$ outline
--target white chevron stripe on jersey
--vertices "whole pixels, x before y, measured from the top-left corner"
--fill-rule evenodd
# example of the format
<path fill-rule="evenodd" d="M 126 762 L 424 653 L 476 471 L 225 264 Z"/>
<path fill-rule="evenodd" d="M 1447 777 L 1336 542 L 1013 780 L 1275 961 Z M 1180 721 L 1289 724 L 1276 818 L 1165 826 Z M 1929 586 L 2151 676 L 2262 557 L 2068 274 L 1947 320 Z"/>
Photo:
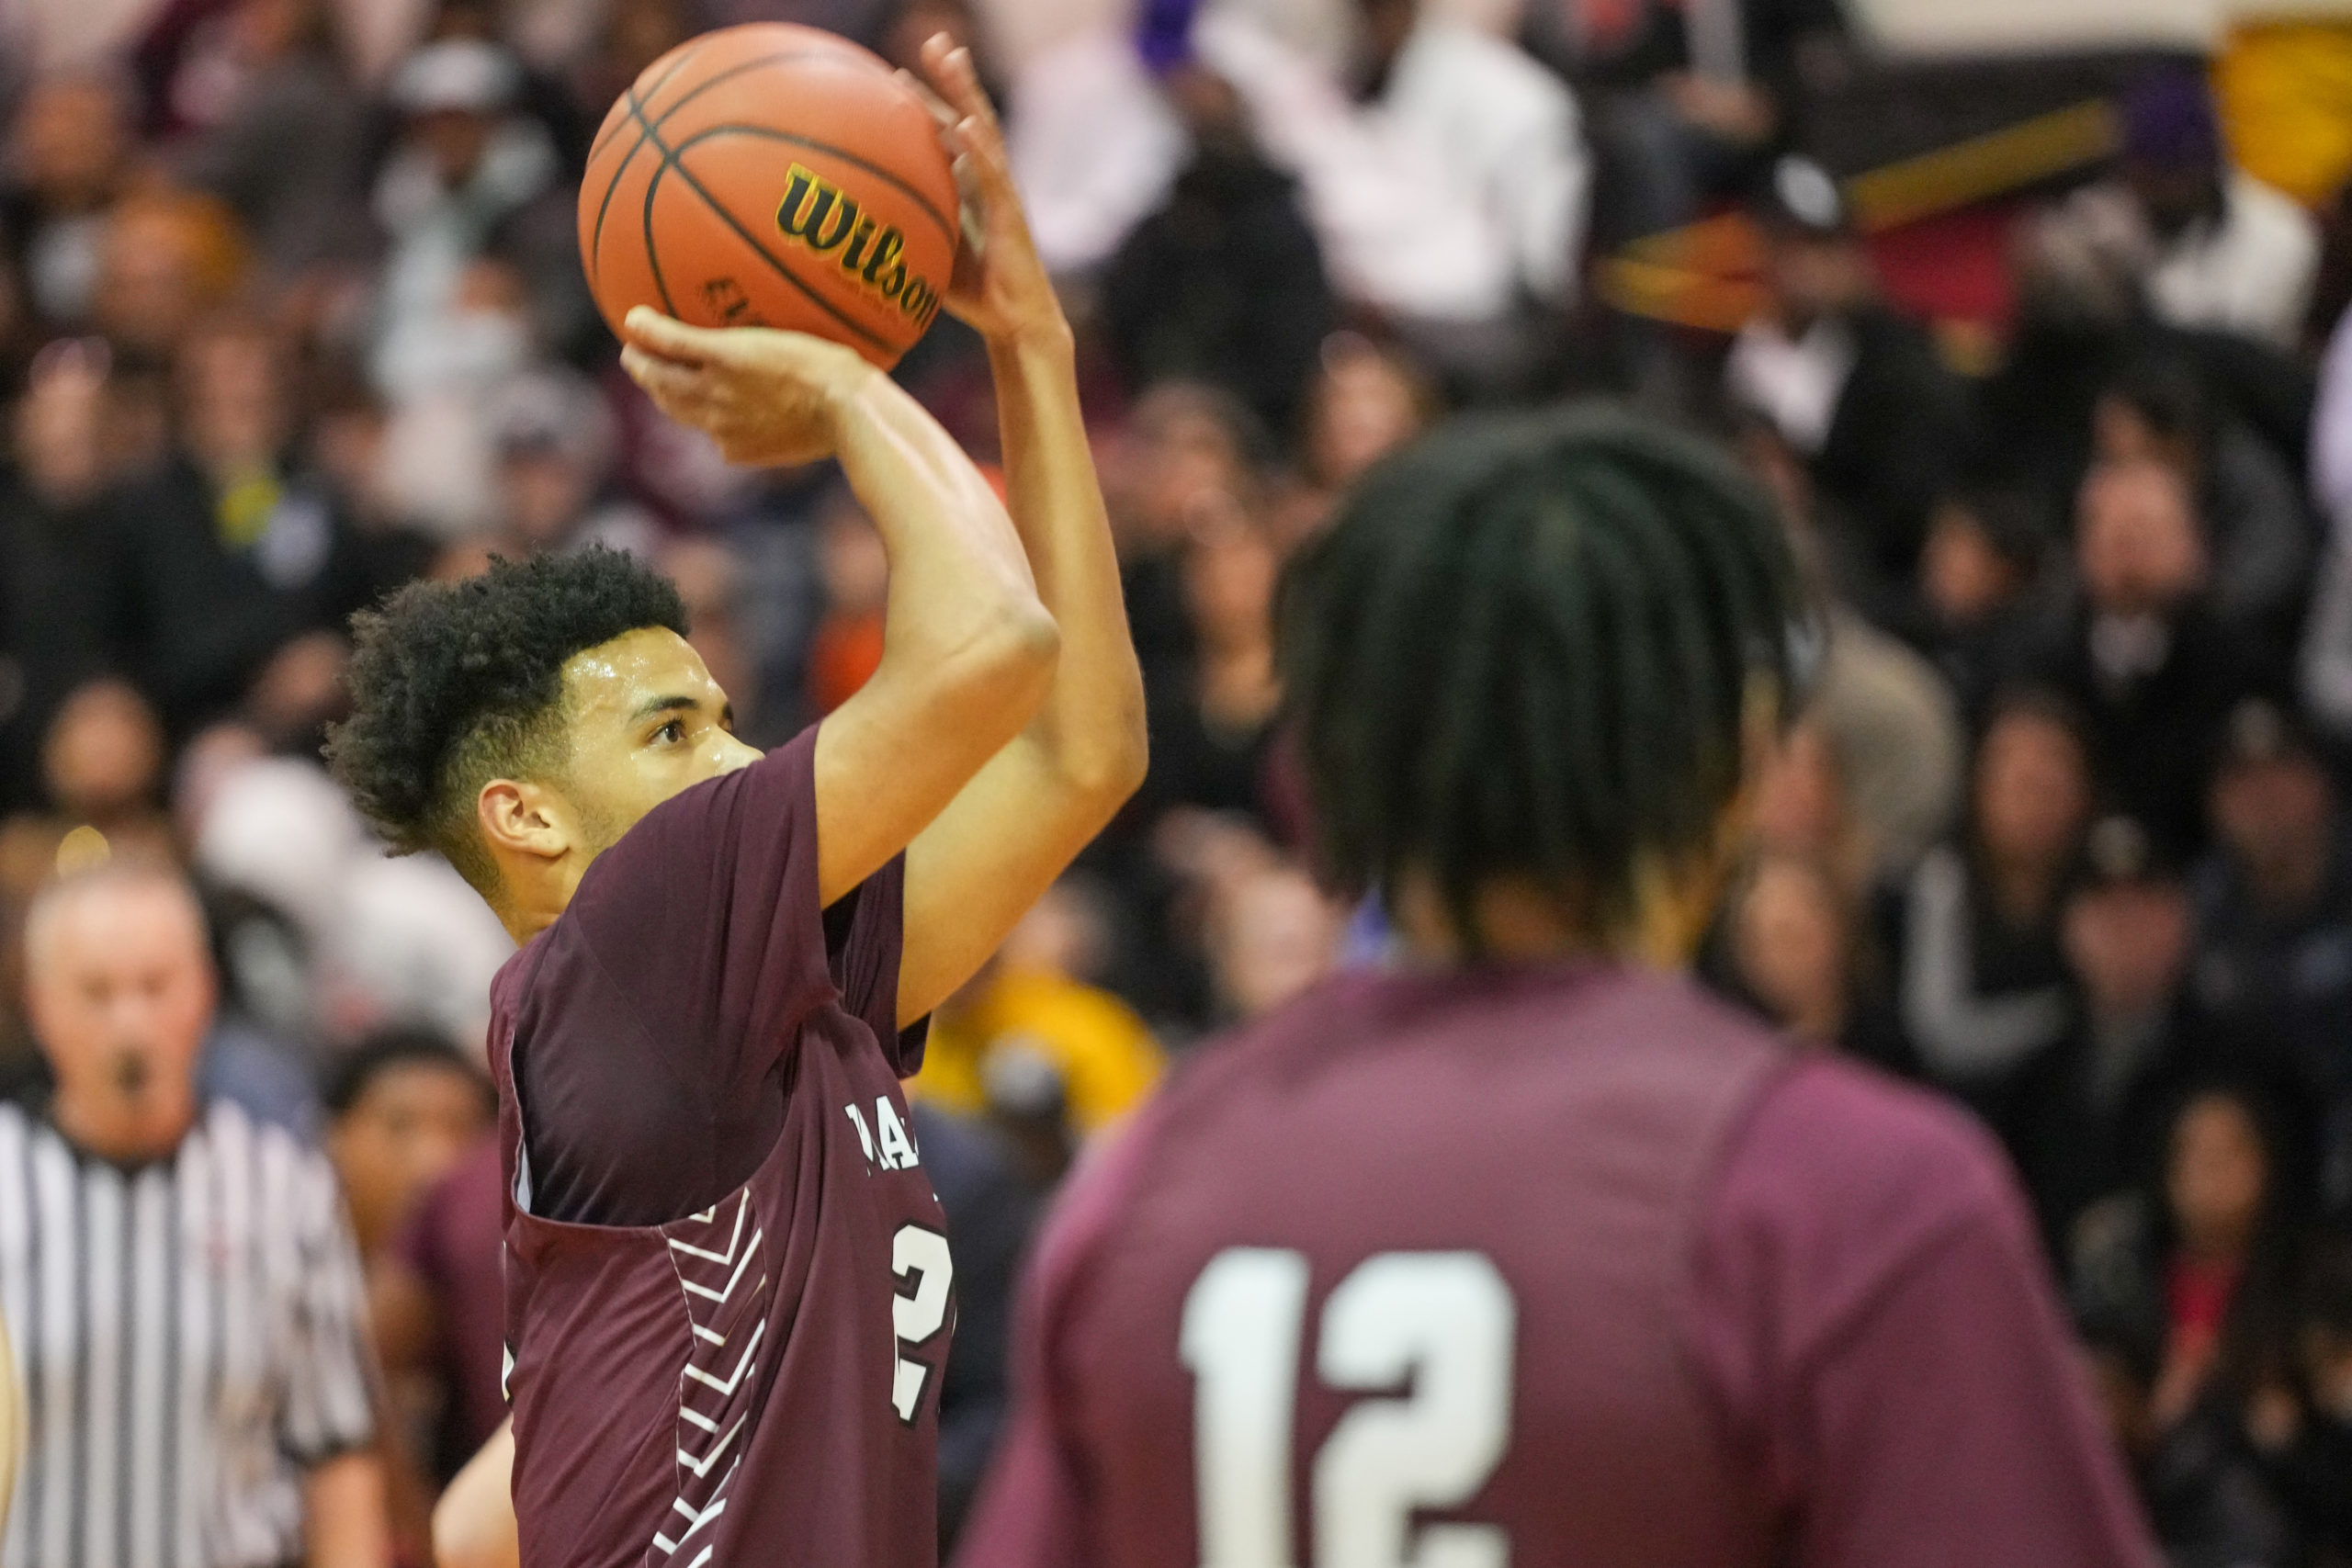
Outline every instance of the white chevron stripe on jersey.
<path fill-rule="evenodd" d="M 743 1257 L 722 1289 L 715 1290 L 684 1278 L 684 1271 L 681 1269 L 681 1282 L 687 1292 L 723 1304 L 729 1297 L 756 1256 L 764 1234 L 755 1228 L 745 1248 Z M 706 1252 L 698 1255 L 707 1258 L 715 1256 Z M 698 1249 L 686 1248 L 683 1250 L 694 1252 Z"/>
<path fill-rule="evenodd" d="M 699 1248 L 678 1237 L 670 1237 L 667 1244 L 677 1252 L 716 1262 L 723 1267 L 733 1266 L 736 1243 L 741 1239 L 744 1216 L 748 1204 L 739 1204 L 732 1230 L 724 1254 Z"/>
<path fill-rule="evenodd" d="M 774 1292 L 769 1274 L 755 1268 L 765 1235 L 746 1190 L 704 1212 L 662 1228 L 690 1327 L 689 1354 L 679 1382 L 676 1460 L 679 1473 L 673 1510 L 686 1525 L 674 1539 L 664 1530 L 654 1533 L 647 1563 L 654 1568 L 673 1559 L 704 1524 L 720 1516 L 741 1458 L 734 1446 L 745 1428 L 769 1344 L 765 1331 Z M 694 1562 L 706 1562 L 711 1551 L 706 1546 Z"/>

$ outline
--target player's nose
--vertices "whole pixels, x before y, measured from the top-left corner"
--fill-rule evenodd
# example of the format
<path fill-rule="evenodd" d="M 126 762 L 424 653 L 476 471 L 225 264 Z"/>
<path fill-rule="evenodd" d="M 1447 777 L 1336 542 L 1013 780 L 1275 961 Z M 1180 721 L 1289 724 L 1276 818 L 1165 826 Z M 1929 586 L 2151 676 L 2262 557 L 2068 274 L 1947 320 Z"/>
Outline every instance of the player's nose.
<path fill-rule="evenodd" d="M 729 773 L 741 769 L 759 760 L 764 754 L 758 749 L 751 746 L 729 733 L 721 730 L 718 734 L 717 757 L 719 773 Z"/>

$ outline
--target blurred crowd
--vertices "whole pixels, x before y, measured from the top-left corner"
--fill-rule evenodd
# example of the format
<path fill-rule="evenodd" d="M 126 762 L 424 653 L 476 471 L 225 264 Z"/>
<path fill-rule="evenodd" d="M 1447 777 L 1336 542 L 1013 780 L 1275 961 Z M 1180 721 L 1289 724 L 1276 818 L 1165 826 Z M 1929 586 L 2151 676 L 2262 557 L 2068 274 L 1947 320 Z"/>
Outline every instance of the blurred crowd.
<path fill-rule="evenodd" d="M 947 1529 L 977 1481 L 1001 1407 L 1006 1296 L 1033 1217 L 1077 1154 L 1201 1039 L 1385 948 L 1379 912 L 1335 903 L 1313 875 L 1270 627 L 1280 570 L 1366 468 L 1451 412 L 1608 391 L 1721 434 L 1777 502 L 1817 603 L 1804 709 L 1753 784 L 1754 832 L 1701 961 L 1708 981 L 1818 1049 L 1848 1051 L 1967 1104 L 2013 1155 L 2118 1434 L 2178 1564 L 2352 1563 L 2352 259 L 2344 229 L 2236 169 L 2198 67 L 2154 65 L 2117 101 L 2118 155 L 2018 210 L 2006 259 L 2016 309 L 1997 354 L 1967 355 L 1891 299 L 1839 183 L 1800 152 L 1802 84 L 1859 56 L 1834 0 L 1542 0 L 1517 9 L 1452 0 L 1145 0 L 1138 9 L 921 0 L 149 0 L 107 51 L 79 47 L 75 7 L 30 0 L 0 62 L 0 1089 L 37 1110 L 75 1047 L 32 1026 L 27 998 L 75 976 L 32 972 L 21 927 L 44 884 L 100 864 L 185 871 L 202 897 L 212 1002 L 179 1015 L 199 1090 L 322 1145 L 341 1173 L 374 1317 L 401 1551 L 418 1562 L 428 1498 L 499 1420 L 498 1171 L 480 1056 L 489 979 L 511 949 L 497 922 L 445 864 L 382 857 L 318 765 L 356 612 L 403 581 L 599 542 L 644 555 L 679 582 L 700 649 L 754 744 L 775 745 L 853 693 L 878 660 L 888 561 L 856 501 L 830 471 L 742 473 L 656 414 L 622 375 L 579 275 L 571 211 L 588 135 L 620 86 L 695 30 L 761 16 L 837 27 L 902 63 L 938 29 L 971 41 L 1003 101 L 1040 242 L 1067 286 L 1148 693 L 1153 765 L 1143 792 L 932 1028 L 916 1132 L 956 1232 L 963 1316 L 942 1416 Z M 1614 313 L 1588 287 L 1602 249 L 1736 209 L 1758 237 L 1761 304 L 1728 341 Z M 945 319 L 899 375 L 984 462 L 997 450 L 985 355 Z"/>

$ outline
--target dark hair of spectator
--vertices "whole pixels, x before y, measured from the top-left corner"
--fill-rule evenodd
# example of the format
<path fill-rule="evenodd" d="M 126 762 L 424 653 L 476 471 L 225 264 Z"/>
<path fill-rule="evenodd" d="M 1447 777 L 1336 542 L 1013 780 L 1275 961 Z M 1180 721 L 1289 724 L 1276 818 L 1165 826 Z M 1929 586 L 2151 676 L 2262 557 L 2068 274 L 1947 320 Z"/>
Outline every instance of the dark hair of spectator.
<path fill-rule="evenodd" d="M 394 1026 L 373 1032 L 335 1065 L 323 1085 L 322 1100 L 329 1116 L 339 1119 L 352 1111 L 379 1079 L 389 1072 L 405 1066 L 426 1066 L 460 1075 L 478 1089 L 486 1106 L 495 1108 L 488 1080 L 445 1036 L 426 1029 Z"/>
<path fill-rule="evenodd" d="M 2046 686 L 2015 683 L 1996 692 L 1986 706 L 1979 736 L 2013 718 L 2030 718 L 2064 731 L 2087 756 L 2089 745 L 2087 726 L 2080 709 L 2064 695 Z"/>
<path fill-rule="evenodd" d="M 1948 493 L 1947 499 L 1972 517 L 1989 547 L 2020 573 L 2030 573 L 2038 567 L 2057 530 L 2045 502 L 2031 491 L 2013 486 L 1984 485 L 1958 487 Z"/>
<path fill-rule="evenodd" d="M 1597 940 L 1632 930 L 1657 872 L 1679 872 L 1713 848 L 1722 813 L 1737 790 L 1759 695 L 1787 714 L 1802 602 L 1797 575 L 1769 500 L 1716 449 L 1600 405 L 1544 415 L 1463 421 L 1373 469 L 1329 531 L 1286 573 L 1278 613 L 1280 666 L 1297 716 L 1315 814 L 1329 871 L 1350 886 L 1394 892 L 1407 872 L 1430 876 L 1466 946 L 1480 945 L 1472 908 L 1480 885 L 1501 875 L 1537 877 Z"/>
<path fill-rule="evenodd" d="M 2193 459 L 2201 462 L 2212 437 L 2215 416 L 2208 393 L 2192 368 L 2175 358 L 2149 357 L 2131 361 L 2102 388 L 2102 396 L 2118 401 L 2133 412 L 2158 440 L 2176 446 Z"/>
<path fill-rule="evenodd" d="M 2159 1183 L 2168 1179 L 2171 1141 L 2190 1107 L 2216 1098 L 2233 1103 L 2245 1115 L 2263 1151 L 2266 1171 L 2262 1205 L 2252 1248 L 2222 1327 L 2214 1371 L 2217 1390 L 2241 1399 L 2263 1384 L 2283 1379 L 2292 1345 L 2301 1238 L 2310 1205 L 2305 1196 L 2318 1187 L 2308 1152 L 2290 1131 L 2284 1109 L 2267 1088 L 2229 1072 L 2216 1071 L 2199 1076 L 2173 1099 L 2165 1121 L 2165 1151 Z M 2168 1256 L 2177 1240 L 2168 1200 L 2155 1204 L 2160 1256 Z"/>
<path fill-rule="evenodd" d="M 396 853 L 438 849 L 476 887 L 487 891 L 496 875 L 476 828 L 473 807 L 481 786 L 496 777 L 548 777 L 560 767 L 561 667 L 571 656 L 631 631 L 660 626 L 684 635 L 688 619 L 673 584 L 623 553 L 595 546 L 580 553 L 514 562 L 496 558 L 484 575 L 454 583 L 417 582 L 392 594 L 380 608 L 353 616 L 354 651 L 348 675 L 353 714 L 331 732 L 326 752 L 335 775 Z"/>

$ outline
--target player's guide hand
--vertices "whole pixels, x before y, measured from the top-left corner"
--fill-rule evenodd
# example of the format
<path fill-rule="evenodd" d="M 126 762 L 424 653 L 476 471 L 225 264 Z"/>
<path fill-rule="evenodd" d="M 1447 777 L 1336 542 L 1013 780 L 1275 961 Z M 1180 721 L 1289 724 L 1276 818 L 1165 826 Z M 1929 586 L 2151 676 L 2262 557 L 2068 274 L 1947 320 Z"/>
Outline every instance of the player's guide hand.
<path fill-rule="evenodd" d="M 898 74 L 923 98 L 940 125 L 942 141 L 951 157 L 963 199 L 963 240 L 944 300 L 949 310 L 990 341 L 1003 343 L 1041 332 L 1058 333 L 1067 330 L 1057 296 L 1033 239 L 1014 180 L 1001 122 L 979 81 L 971 53 L 944 33 L 928 39 L 921 53 L 925 80 L 901 71 Z"/>
<path fill-rule="evenodd" d="M 833 455 L 860 393 L 884 375 L 852 349 L 805 333 L 763 328 L 703 329 L 684 324 L 648 307 L 632 309 L 625 321 L 624 367 L 667 416 L 707 432 L 729 462 L 753 466 L 781 466 L 813 462 Z"/>

